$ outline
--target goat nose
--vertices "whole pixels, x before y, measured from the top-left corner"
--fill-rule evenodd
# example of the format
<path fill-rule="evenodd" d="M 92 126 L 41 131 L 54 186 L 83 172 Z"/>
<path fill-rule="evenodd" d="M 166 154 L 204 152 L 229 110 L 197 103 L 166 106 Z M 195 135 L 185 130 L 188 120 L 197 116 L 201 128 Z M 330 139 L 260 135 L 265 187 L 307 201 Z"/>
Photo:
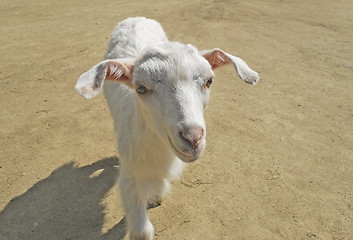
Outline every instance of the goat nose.
<path fill-rule="evenodd" d="M 204 129 L 201 127 L 192 127 L 181 131 L 181 136 L 186 140 L 195 148 L 197 148 L 199 145 L 202 137 L 204 133 Z"/>

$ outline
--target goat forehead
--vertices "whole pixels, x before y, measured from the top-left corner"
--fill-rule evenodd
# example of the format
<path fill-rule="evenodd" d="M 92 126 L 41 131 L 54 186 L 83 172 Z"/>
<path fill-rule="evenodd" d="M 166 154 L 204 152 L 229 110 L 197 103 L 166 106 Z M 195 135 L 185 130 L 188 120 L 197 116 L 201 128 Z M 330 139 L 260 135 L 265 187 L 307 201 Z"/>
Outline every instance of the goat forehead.
<path fill-rule="evenodd" d="M 147 78 L 144 80 L 150 80 L 154 82 L 169 82 L 193 80 L 199 77 L 207 77 L 213 74 L 209 64 L 198 52 L 196 48 L 190 45 L 185 45 L 178 43 L 170 43 L 168 45 L 148 49 L 139 61 L 135 70 L 137 76 Z"/>

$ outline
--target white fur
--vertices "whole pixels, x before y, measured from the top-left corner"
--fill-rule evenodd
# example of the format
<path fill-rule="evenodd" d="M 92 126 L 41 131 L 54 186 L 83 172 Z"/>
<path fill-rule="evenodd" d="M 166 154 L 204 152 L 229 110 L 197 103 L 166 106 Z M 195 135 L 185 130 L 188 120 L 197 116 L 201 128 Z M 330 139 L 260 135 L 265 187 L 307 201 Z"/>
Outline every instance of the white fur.
<path fill-rule="evenodd" d="M 146 209 L 148 204 L 158 204 L 170 188 L 170 181 L 179 176 L 186 162 L 195 161 L 205 149 L 206 141 L 206 129 L 203 112 L 209 98 L 209 81 L 214 75 L 212 69 L 224 64 L 230 63 L 234 64 L 240 78 L 249 83 L 254 84 L 259 80 L 257 73 L 251 70 L 243 60 L 217 49 L 200 52 L 193 46 L 174 42 L 169 42 L 160 24 L 153 20 L 140 17 L 138 18 L 129 18 L 118 24 L 114 30 L 105 56 L 106 60 L 96 65 L 80 76 L 76 86 L 77 91 L 86 98 L 92 98 L 97 94 L 105 79 L 104 90 L 118 136 L 118 146 L 121 163 L 119 185 L 128 223 L 130 239 L 153 239 L 153 227 L 148 218 Z M 148 89 L 146 93 L 137 93 Z"/>

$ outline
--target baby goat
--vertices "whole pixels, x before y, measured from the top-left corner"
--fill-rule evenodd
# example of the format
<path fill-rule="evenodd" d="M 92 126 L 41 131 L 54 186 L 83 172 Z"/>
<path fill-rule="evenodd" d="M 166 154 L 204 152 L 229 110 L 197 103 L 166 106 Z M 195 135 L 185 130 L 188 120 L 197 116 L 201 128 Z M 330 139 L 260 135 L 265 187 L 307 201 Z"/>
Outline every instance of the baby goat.
<path fill-rule="evenodd" d="M 243 60 L 218 49 L 199 51 L 192 45 L 186 45 L 176 42 L 169 42 L 164 31 L 158 22 L 141 17 L 127 19 L 118 24 L 114 30 L 104 60 L 80 76 L 75 87 L 80 94 L 87 99 L 95 97 L 101 88 L 105 79 L 104 92 L 114 121 L 115 129 L 118 133 L 118 146 L 121 164 L 119 179 L 119 185 L 123 204 L 126 214 L 130 239 L 152 239 L 154 232 L 153 226 L 148 218 L 146 209 L 149 204 L 159 204 L 163 196 L 170 190 L 170 181 L 178 177 L 186 163 L 196 160 L 204 150 L 206 145 L 206 128 L 203 113 L 209 98 L 210 88 L 214 74 L 212 70 L 218 67 L 229 63 L 233 64 L 240 78 L 247 83 L 254 84 L 259 80 L 258 74 L 249 68 Z"/>

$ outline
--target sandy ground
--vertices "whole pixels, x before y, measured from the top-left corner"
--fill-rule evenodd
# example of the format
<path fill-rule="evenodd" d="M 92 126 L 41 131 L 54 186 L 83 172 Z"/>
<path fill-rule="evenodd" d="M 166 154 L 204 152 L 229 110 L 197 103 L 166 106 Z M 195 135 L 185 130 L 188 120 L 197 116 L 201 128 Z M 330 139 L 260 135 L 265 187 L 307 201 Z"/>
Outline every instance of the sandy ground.
<path fill-rule="evenodd" d="M 155 239 L 353 239 L 353 4 L 351 0 L 318 0 L 188 1 L 116 1 L 70 0 L 27 1 L 0 0 L 0 107 L 0 240 L 19 239 L 31 240 L 122 239 L 126 235 L 124 218 L 116 182 L 119 171 L 118 154 L 115 147 L 112 123 L 103 95 L 89 101 L 84 100 L 73 89 L 79 75 L 102 59 L 110 34 L 116 23 L 130 16 L 146 16 L 160 21 L 171 40 L 194 44 L 200 49 L 221 48 L 242 58 L 261 75 L 261 81 L 256 87 L 241 83 L 230 66 L 217 70 L 210 101 L 206 113 L 208 131 L 207 148 L 200 160 L 187 166 L 181 179 L 173 183 L 172 192 L 159 207 L 149 210 L 149 215 L 155 227 Z"/>

